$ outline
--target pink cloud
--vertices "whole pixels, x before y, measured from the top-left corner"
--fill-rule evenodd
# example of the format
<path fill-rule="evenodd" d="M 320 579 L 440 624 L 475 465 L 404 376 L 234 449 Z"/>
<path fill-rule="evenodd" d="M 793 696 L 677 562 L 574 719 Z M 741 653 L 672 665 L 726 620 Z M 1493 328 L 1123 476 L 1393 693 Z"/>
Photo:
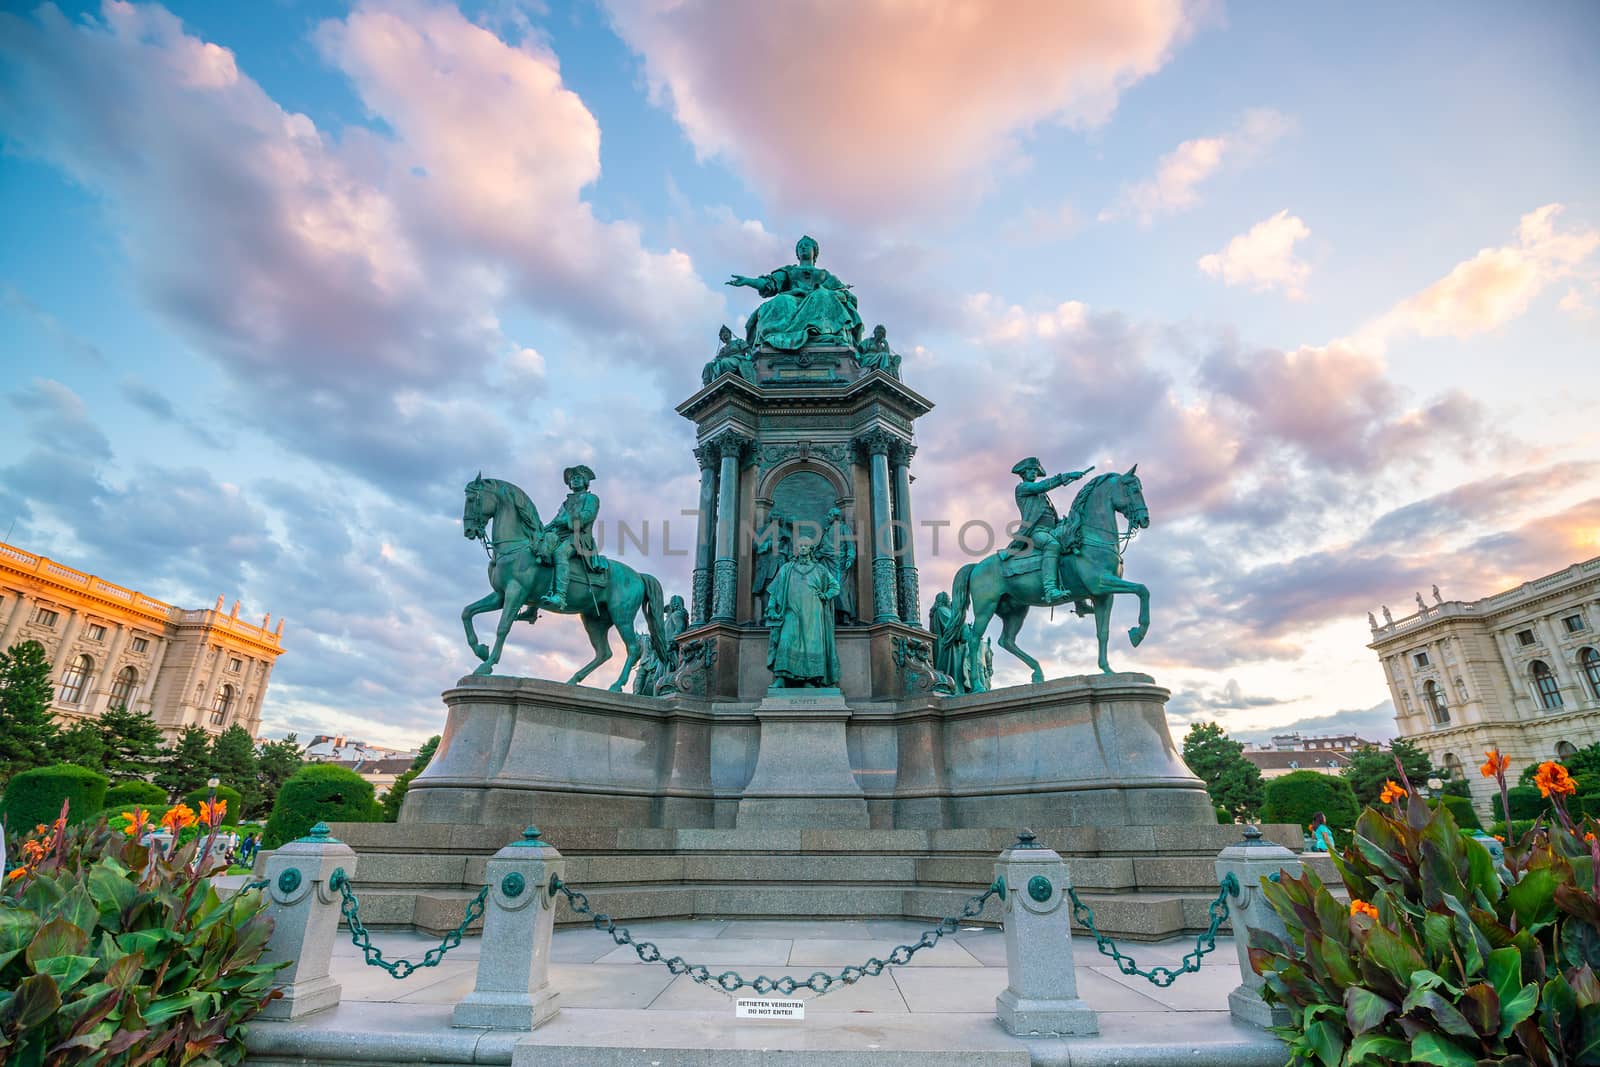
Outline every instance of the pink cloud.
<path fill-rule="evenodd" d="M 1101 222 L 1133 217 L 1143 227 L 1148 227 L 1159 217 L 1187 210 L 1200 202 L 1199 188 L 1226 164 L 1243 165 L 1249 163 L 1272 143 L 1290 132 L 1295 125 L 1291 119 L 1272 109 L 1260 108 L 1246 112 L 1232 129 L 1226 133 L 1184 141 L 1160 159 L 1152 177 L 1124 186 L 1116 202 L 1098 215 Z"/>
<path fill-rule="evenodd" d="M 1197 264 L 1204 273 L 1220 279 L 1228 286 L 1246 286 L 1259 293 L 1281 288 L 1291 300 L 1303 299 L 1305 283 L 1311 271 L 1311 265 L 1295 256 L 1295 244 L 1311 235 L 1311 231 L 1300 218 L 1284 210 L 1256 224 L 1244 233 L 1234 236 L 1221 251 L 1201 257 Z"/>
<path fill-rule="evenodd" d="M 1006 5 L 865 0 L 845 7 L 823 0 L 799 0 L 778 11 L 759 4 L 723 4 L 694 0 L 613 0 L 607 5 L 618 33 L 642 56 L 653 95 L 673 113 L 701 156 L 725 158 L 778 202 L 861 221 L 897 217 L 976 191 L 990 171 L 1018 153 L 1019 136 L 1043 121 L 1091 127 L 1108 119 L 1122 90 L 1159 69 L 1193 24 L 1181 0 L 1132 0 L 1104 3 L 1017 2 Z"/>

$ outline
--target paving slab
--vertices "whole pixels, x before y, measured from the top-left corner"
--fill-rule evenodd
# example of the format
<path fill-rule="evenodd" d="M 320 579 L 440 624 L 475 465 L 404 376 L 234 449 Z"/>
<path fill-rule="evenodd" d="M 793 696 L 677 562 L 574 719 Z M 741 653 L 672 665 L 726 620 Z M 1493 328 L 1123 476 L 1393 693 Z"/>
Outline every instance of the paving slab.
<path fill-rule="evenodd" d="M 787 962 L 793 943 L 792 939 L 752 938 L 735 939 L 713 938 L 669 938 L 653 939 L 663 959 L 681 955 L 690 966 L 696 964 L 784 966 Z M 601 964 L 643 963 L 632 946 L 619 946 L 594 962 Z M 660 967 L 660 962 L 649 965 Z"/>
<path fill-rule="evenodd" d="M 789 964 L 828 965 L 832 969 L 849 964 L 860 965 L 872 957 L 887 961 L 891 952 L 902 943 L 884 940 L 853 940 L 811 939 L 795 941 L 789 957 Z M 906 966 L 971 967 L 980 963 L 957 942 L 945 938 L 932 948 L 919 948 Z"/>
<path fill-rule="evenodd" d="M 852 986 L 842 986 L 823 996 L 808 992 L 794 996 L 805 1001 L 807 1016 L 847 1013 L 882 1014 L 904 1014 L 907 1010 L 906 1002 L 894 982 L 886 974 L 875 978 L 865 978 Z M 679 976 L 650 1006 L 650 1012 L 723 1012 L 731 1019 L 734 1012 L 734 997 L 712 986 L 692 982 L 687 976 Z M 800 980 L 809 977 L 813 969 L 789 968 L 783 972 Z M 757 996 L 753 991 L 745 990 L 737 996 Z M 778 972 L 770 977 L 781 977 Z"/>
<path fill-rule="evenodd" d="M 777 938 L 798 939 L 821 938 L 868 938 L 874 936 L 870 931 L 868 923 L 860 921 L 800 920 L 736 920 L 728 923 L 720 936 L 724 938 Z"/>

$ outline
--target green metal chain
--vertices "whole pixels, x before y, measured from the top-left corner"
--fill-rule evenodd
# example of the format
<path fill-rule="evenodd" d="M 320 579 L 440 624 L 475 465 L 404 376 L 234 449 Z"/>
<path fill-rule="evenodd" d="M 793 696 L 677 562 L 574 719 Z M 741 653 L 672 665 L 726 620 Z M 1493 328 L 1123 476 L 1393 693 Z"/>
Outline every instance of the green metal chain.
<path fill-rule="evenodd" d="M 335 870 L 329 880 L 329 886 L 340 893 L 342 898 L 340 910 L 350 929 L 353 944 L 361 949 L 366 963 L 384 969 L 395 979 L 404 979 L 420 968 L 437 966 L 448 951 L 459 946 L 470 924 L 483 915 L 490 888 L 486 884 L 468 904 L 462 922 L 442 938 L 440 945 L 427 951 L 419 964 L 405 959 L 385 960 L 380 950 L 371 943 L 370 936 L 359 916 L 359 902 L 350 885 L 350 881 L 341 868 Z"/>
<path fill-rule="evenodd" d="M 265 889 L 270 885 L 270 881 L 264 878 L 245 883 L 240 887 L 239 892 L 247 892 L 252 890 Z"/>
<path fill-rule="evenodd" d="M 1208 910 L 1210 921 L 1207 930 L 1196 937 L 1196 950 L 1184 956 L 1182 963 L 1176 970 L 1162 966 L 1157 966 L 1147 971 L 1138 967 L 1133 958 L 1120 951 L 1112 939 L 1100 933 L 1096 927 L 1093 910 L 1090 906 L 1082 902 L 1073 888 L 1068 887 L 1074 919 L 1091 933 L 1101 954 L 1112 958 L 1121 974 L 1142 976 L 1158 987 L 1165 988 L 1171 986 L 1181 974 L 1199 972 L 1202 957 L 1215 949 L 1215 941 L 1220 924 L 1227 919 L 1229 913 L 1227 898 L 1239 891 L 1237 878 L 1231 872 L 1221 880 L 1217 897 L 1210 904 Z"/>
<path fill-rule="evenodd" d="M 877 977 L 888 967 L 908 964 L 917 951 L 936 946 L 943 936 L 955 933 L 963 920 L 977 918 L 992 895 L 1004 896 L 1004 883 L 998 880 L 982 893 L 967 899 L 959 916 L 942 918 L 937 926 L 924 931 L 915 943 L 895 947 L 884 960 L 872 956 L 861 966 L 846 966 L 837 975 L 819 971 L 802 980 L 788 975 L 775 979 L 762 975 L 748 979 L 732 970 L 713 975 L 706 966 L 687 963 L 682 957 L 674 956 L 664 960 L 657 945 L 648 941 L 636 940 L 626 927 L 618 926 L 609 915 L 592 912 L 586 895 L 572 888 L 557 877 L 552 877 L 549 894 L 562 893 L 575 914 L 590 916 L 594 928 L 609 934 L 617 945 L 631 947 L 644 963 L 662 962 L 673 975 L 688 975 L 695 983 L 714 986 L 729 995 L 747 987 L 760 995 L 775 992 L 787 996 L 804 987 L 820 995 L 834 989 L 855 984 L 864 977 Z"/>

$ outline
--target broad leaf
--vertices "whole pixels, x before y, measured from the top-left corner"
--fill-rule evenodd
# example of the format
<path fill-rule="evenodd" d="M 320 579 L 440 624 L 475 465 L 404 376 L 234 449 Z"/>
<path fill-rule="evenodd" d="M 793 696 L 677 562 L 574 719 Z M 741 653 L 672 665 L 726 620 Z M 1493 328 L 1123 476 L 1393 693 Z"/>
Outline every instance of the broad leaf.
<path fill-rule="evenodd" d="M 1349 1048 L 1346 1062 L 1352 1067 L 1358 1067 L 1362 1064 L 1373 1064 L 1383 1067 L 1405 1061 L 1410 1056 L 1410 1045 L 1404 1040 L 1384 1035 L 1365 1033 L 1355 1037 Z"/>
<path fill-rule="evenodd" d="M 61 1000 L 54 981 L 50 976 L 35 974 L 23 979 L 18 983 L 13 995 L 0 1010 L 0 1022 L 5 1028 L 17 1031 L 24 1031 L 41 1024 L 60 1008 Z"/>
<path fill-rule="evenodd" d="M 42 961 L 54 956 L 82 954 L 88 945 L 88 935 L 82 928 L 63 919 L 54 919 L 40 927 L 26 951 L 27 962 L 37 972 Z"/>
<path fill-rule="evenodd" d="M 50 975 L 55 978 L 58 990 L 64 993 L 84 978 L 94 967 L 98 961 L 96 957 L 79 955 L 58 955 L 41 960 L 35 967 L 37 973 Z"/>
<path fill-rule="evenodd" d="M 1410 1049 L 1410 1062 L 1433 1064 L 1439 1067 L 1476 1067 L 1476 1058 L 1457 1045 L 1434 1031 L 1424 1031 L 1416 1036 L 1412 1041 Z"/>
<path fill-rule="evenodd" d="M 1348 1024 L 1353 1034 L 1360 1035 L 1374 1029 L 1399 1007 L 1393 1002 L 1361 986 L 1350 986 L 1344 992 L 1344 1002 Z"/>

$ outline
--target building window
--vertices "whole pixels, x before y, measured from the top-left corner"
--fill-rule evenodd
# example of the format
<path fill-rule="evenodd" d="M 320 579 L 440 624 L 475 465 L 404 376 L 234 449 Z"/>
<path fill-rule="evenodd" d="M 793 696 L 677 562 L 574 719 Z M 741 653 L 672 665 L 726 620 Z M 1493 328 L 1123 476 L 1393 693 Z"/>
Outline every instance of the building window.
<path fill-rule="evenodd" d="M 1558 742 L 1555 747 L 1555 755 L 1558 760 L 1564 761 L 1575 755 L 1577 751 L 1576 746 L 1569 742 L 1564 740 Z"/>
<path fill-rule="evenodd" d="M 1413 657 L 1415 667 L 1422 668 L 1429 666 L 1429 655 L 1425 652 L 1416 652 Z"/>
<path fill-rule="evenodd" d="M 1568 633 L 1574 633 L 1581 632 L 1585 627 L 1584 619 L 1580 613 L 1565 617 L 1562 621 L 1565 628 Z"/>
<path fill-rule="evenodd" d="M 1535 642 L 1534 632 L 1530 629 L 1517 632 L 1516 637 L 1520 647 L 1525 647 L 1533 646 Z"/>
<path fill-rule="evenodd" d="M 138 675 L 136 669 L 130 666 L 123 669 L 117 676 L 111 692 L 110 707 L 125 709 L 131 707 L 138 693 Z"/>
<path fill-rule="evenodd" d="M 103 641 L 106 633 L 106 626 L 98 624 L 90 624 L 87 628 L 87 635 L 89 640 L 98 642 Z"/>
<path fill-rule="evenodd" d="M 1594 647 L 1586 647 L 1579 652 L 1580 665 L 1593 697 L 1600 700 L 1600 654 Z"/>
<path fill-rule="evenodd" d="M 59 618 L 59 613 L 53 610 L 41 607 L 37 610 L 34 621 L 38 624 L 48 628 L 54 628 Z"/>
<path fill-rule="evenodd" d="M 144 653 L 148 647 L 148 640 L 142 637 L 134 637 L 132 640 L 132 651 L 135 653 Z"/>
<path fill-rule="evenodd" d="M 223 685 L 218 691 L 214 700 L 211 718 L 212 724 L 220 726 L 225 724 L 234 704 L 234 688 L 230 685 Z"/>
<path fill-rule="evenodd" d="M 1563 702 L 1557 683 L 1549 668 L 1543 661 L 1534 660 L 1530 668 L 1535 687 L 1542 705 L 1546 710 L 1562 708 Z"/>
<path fill-rule="evenodd" d="M 242 669 L 242 659 L 235 657 L 229 660 L 228 671 L 236 673 Z"/>
<path fill-rule="evenodd" d="M 1435 724 L 1441 725 L 1449 723 L 1449 715 L 1442 691 L 1435 681 L 1430 680 L 1425 683 L 1424 690 L 1425 698 Z"/>
<path fill-rule="evenodd" d="M 59 698 L 62 703 L 75 705 L 81 703 L 93 671 L 93 662 L 88 655 L 79 655 L 68 667 L 62 675 Z"/>

